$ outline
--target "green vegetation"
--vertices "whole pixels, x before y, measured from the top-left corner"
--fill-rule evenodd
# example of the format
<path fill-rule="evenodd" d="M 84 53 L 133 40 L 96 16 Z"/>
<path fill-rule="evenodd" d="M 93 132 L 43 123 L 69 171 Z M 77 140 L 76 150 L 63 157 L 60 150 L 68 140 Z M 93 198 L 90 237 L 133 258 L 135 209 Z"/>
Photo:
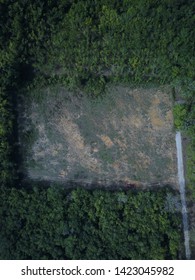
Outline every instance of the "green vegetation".
<path fill-rule="evenodd" d="M 182 80 L 176 81 L 174 85 L 176 90 L 178 93 L 178 97 L 182 99 L 182 104 L 178 104 L 174 106 L 173 110 L 174 116 L 175 128 L 181 130 L 184 138 L 187 140 L 183 145 L 186 157 L 185 163 L 186 167 L 186 180 L 187 196 L 187 200 L 189 208 L 190 230 L 190 240 L 192 255 L 193 260 L 195 256 L 195 240 L 194 235 L 195 229 L 195 225 L 194 221 L 195 213 L 193 209 L 194 208 L 195 194 L 195 81 L 191 79 Z"/>
<path fill-rule="evenodd" d="M 195 31 L 192 27 L 194 22 L 193 12 L 195 7 L 194 1 L 180 1 L 174 0 L 154 1 L 138 0 L 140 1 L 127 0 L 120 2 L 116 0 L 103 0 L 93 1 L 89 0 L 69 1 L 37 1 L 28 0 L 24 2 L 20 1 L 13 2 L 9 0 L 3 0 L 1 4 L 1 16 L 0 20 L 2 32 L 0 39 L 3 49 L 1 54 L 2 66 L 10 71 L 10 65 L 20 72 L 19 77 L 23 86 L 42 86 L 60 82 L 72 88 L 84 89 L 93 94 L 101 93 L 108 82 L 146 84 L 147 82 L 168 83 L 176 79 L 194 78 L 194 67 L 195 63 L 194 48 Z"/>
<path fill-rule="evenodd" d="M 182 104 L 176 104 L 173 108 L 174 122 L 175 128 L 178 130 L 182 129 L 183 125 L 184 127 L 184 122 L 186 118 L 187 111 L 186 110 L 186 106 Z"/>
<path fill-rule="evenodd" d="M 195 162 L 195 81 L 191 79 L 187 79 L 183 80 L 178 80 L 173 83 L 175 87 L 178 92 L 179 98 L 181 98 L 184 104 L 178 104 L 174 106 L 173 110 L 174 116 L 174 120 L 176 129 L 182 130 L 185 137 L 187 137 L 187 141 L 186 156 L 187 156 L 186 165 L 187 186 L 190 191 L 191 195 L 195 198 L 195 168 L 194 170 Z"/>
<path fill-rule="evenodd" d="M 42 189 L 34 187 L 31 191 L 11 189 L 2 189 L 0 195 L 0 199 L 2 202 L 0 208 L 0 215 L 5 218 L 0 220 L 0 258 L 7 259 L 177 259 L 181 240 L 181 218 L 176 211 L 173 211 L 167 207 L 167 201 L 176 196 L 167 189 L 164 189 L 156 192 L 150 191 L 143 192 L 123 191 L 110 192 L 101 190 L 89 191 L 80 188 L 67 193 L 56 186 L 46 189 Z"/>
<path fill-rule="evenodd" d="M 193 104 L 193 110 L 189 111 L 189 119 L 187 116 L 186 120 L 187 124 L 187 128 L 184 131 L 184 135 L 188 137 L 187 138 L 188 142 L 187 141 L 186 155 L 187 159 L 186 163 L 186 167 L 187 185 L 188 189 L 189 189 L 192 196 L 191 200 L 194 201 L 195 197 L 195 109 L 194 111 L 195 107 Z M 190 123 L 193 119 L 193 121 L 189 126 L 189 121 Z"/>
<path fill-rule="evenodd" d="M 191 0 L 150 0 L 123 0 L 74 0 L 46 1 L 34 0 L 18 1 L 2 0 L 0 4 L 0 169 L 0 243 L 0 258 L 62 259 L 67 258 L 136 259 L 173 259 L 178 257 L 180 234 L 180 217 L 163 210 L 166 190 L 158 192 L 144 192 L 134 193 L 76 190 L 66 194 L 55 189 L 35 188 L 19 189 L 13 179 L 15 179 L 13 151 L 14 133 L 14 101 L 18 95 L 26 96 L 32 90 L 39 95 L 39 89 L 60 84 L 76 91 L 81 90 L 94 97 L 101 95 L 109 84 L 148 85 L 171 84 L 182 88 L 180 93 L 186 102 L 184 111 L 183 105 L 175 107 L 176 127 L 184 129 L 189 138 L 187 169 L 188 186 L 194 193 L 195 179 L 194 171 L 195 155 L 195 130 L 194 126 L 195 112 L 194 100 L 195 92 L 195 50 L 194 41 L 195 37 L 194 20 L 195 1 Z M 29 135 L 30 141 L 35 136 Z"/>
<path fill-rule="evenodd" d="M 189 144 L 188 142 L 187 151 L 187 170 L 186 174 L 187 178 L 187 187 L 191 190 L 192 196 L 193 201 L 195 198 L 195 172 L 194 168 L 195 164 L 195 141 L 191 139 L 190 140 Z"/>
<path fill-rule="evenodd" d="M 9 101 L 6 97 L 1 88 L 0 95 L 0 184 L 3 185 L 10 183 L 12 181 L 13 173 L 13 165 L 11 161 L 12 149 L 10 143 L 10 139 L 12 135 L 13 122 L 12 121 L 13 118 L 11 113 Z"/>

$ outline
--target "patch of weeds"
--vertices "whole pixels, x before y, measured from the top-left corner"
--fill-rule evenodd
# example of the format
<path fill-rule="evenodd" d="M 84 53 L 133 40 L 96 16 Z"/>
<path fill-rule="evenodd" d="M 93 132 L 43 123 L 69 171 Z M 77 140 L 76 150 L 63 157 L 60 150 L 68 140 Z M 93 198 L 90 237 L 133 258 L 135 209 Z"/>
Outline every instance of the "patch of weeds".
<path fill-rule="evenodd" d="M 43 167 L 42 163 L 37 161 L 33 159 L 31 160 L 29 160 L 28 163 L 28 167 L 33 169 L 36 170 L 42 170 L 43 168 Z"/>
<path fill-rule="evenodd" d="M 23 132 L 23 139 L 26 146 L 31 147 L 32 147 L 32 146 L 37 139 L 38 137 L 38 131 L 33 125 L 31 128 Z"/>
<path fill-rule="evenodd" d="M 107 150 L 109 149 L 103 149 L 99 151 L 99 156 L 102 161 L 106 163 L 112 164 L 114 160 L 112 155 L 110 151 Z"/>
<path fill-rule="evenodd" d="M 46 126 L 46 134 L 49 141 L 51 141 L 51 143 L 55 143 L 56 142 L 58 143 L 62 141 L 63 139 L 63 137 L 58 133 L 57 132 L 54 128 L 51 127 L 46 125 L 45 128 Z M 57 137 L 57 142 L 56 140 Z"/>
<path fill-rule="evenodd" d="M 30 91 L 29 92 L 29 96 L 28 94 L 29 100 L 32 102 L 33 101 L 39 104 L 42 104 L 45 99 L 45 95 L 46 93 L 42 90 L 32 90 Z"/>
<path fill-rule="evenodd" d="M 160 110 L 162 111 L 163 115 L 167 113 L 169 110 L 169 108 L 168 108 L 166 103 L 165 102 L 161 102 L 159 105 Z"/>
<path fill-rule="evenodd" d="M 156 176 L 156 178 L 160 180 L 161 178 L 162 180 L 162 175 L 157 173 Z"/>
<path fill-rule="evenodd" d="M 116 115 L 117 119 L 122 120 L 123 120 L 123 117 L 128 114 L 125 114 L 124 110 L 122 109 L 120 109 L 118 110 Z"/>
<path fill-rule="evenodd" d="M 32 168 L 36 168 L 37 164 L 37 162 L 33 159 L 29 160 L 28 161 L 28 167 Z"/>
<path fill-rule="evenodd" d="M 82 171 L 78 172 L 74 175 L 74 178 L 75 180 L 80 179 L 87 179 L 87 178 L 86 174 Z"/>
<path fill-rule="evenodd" d="M 79 167 L 75 173 L 74 176 L 75 181 L 77 179 L 87 179 L 88 175 L 87 177 L 88 172 L 84 169 L 85 168 Z"/>
<path fill-rule="evenodd" d="M 84 116 L 82 119 L 77 122 L 79 128 L 82 133 L 82 135 L 86 144 L 89 142 L 94 140 L 94 136 L 96 132 L 95 129 L 95 127 L 93 123 L 90 119 L 87 118 L 87 116 Z"/>
<path fill-rule="evenodd" d="M 146 181 L 153 182 L 154 182 L 153 175 L 152 177 L 153 174 L 154 173 L 144 169 L 139 165 L 136 170 L 135 177 L 134 179 L 138 181 L 143 181 L 148 182 Z"/>
<path fill-rule="evenodd" d="M 104 103 L 105 111 L 110 112 L 116 107 L 116 101 L 113 94 L 108 94 L 105 98 Z"/>
<path fill-rule="evenodd" d="M 153 166 L 155 173 L 156 178 L 159 179 L 163 176 L 164 172 L 166 173 L 168 170 L 163 168 L 166 166 L 169 166 L 170 164 L 170 159 L 167 158 L 162 156 L 160 157 L 156 156 L 156 158 L 154 154 L 155 161 L 154 159 Z"/>

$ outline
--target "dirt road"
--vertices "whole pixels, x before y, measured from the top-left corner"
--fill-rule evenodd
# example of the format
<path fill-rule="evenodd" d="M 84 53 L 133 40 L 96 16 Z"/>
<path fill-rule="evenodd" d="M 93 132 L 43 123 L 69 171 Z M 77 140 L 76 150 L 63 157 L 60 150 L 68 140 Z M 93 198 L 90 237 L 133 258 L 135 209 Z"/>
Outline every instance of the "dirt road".
<path fill-rule="evenodd" d="M 176 132 L 176 140 L 177 154 L 178 172 L 178 176 L 180 193 L 182 206 L 182 213 L 183 225 L 184 237 L 185 247 L 186 259 L 190 259 L 191 254 L 190 250 L 189 239 L 189 231 L 188 218 L 186 202 L 185 189 L 185 180 L 184 173 L 183 158 L 182 147 L 181 132 L 177 131 L 179 132 Z"/>

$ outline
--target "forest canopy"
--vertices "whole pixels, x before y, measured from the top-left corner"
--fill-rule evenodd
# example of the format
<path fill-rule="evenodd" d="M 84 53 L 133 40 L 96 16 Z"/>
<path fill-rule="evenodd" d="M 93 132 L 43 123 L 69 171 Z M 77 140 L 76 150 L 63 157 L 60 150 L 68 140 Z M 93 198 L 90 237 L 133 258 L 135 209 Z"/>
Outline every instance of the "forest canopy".
<path fill-rule="evenodd" d="M 151 191 L 141 191 L 137 192 L 131 191 L 117 191 L 113 192 L 102 190 L 97 190 L 91 191 L 80 188 L 67 192 L 61 190 L 55 186 L 47 189 L 43 189 L 35 187 L 30 191 L 26 190 L 7 189 L 1 190 L 0 197 L 1 204 L 0 209 L 0 216 L 4 218 L 0 220 L 0 259 L 131 259 L 177 259 L 182 249 L 180 246 L 181 238 L 181 217 L 177 212 L 177 205 L 173 203 L 176 197 L 174 193 L 167 189 L 155 192 Z"/>
<path fill-rule="evenodd" d="M 180 89 L 180 95 L 185 103 L 185 110 L 175 109 L 178 127 L 188 132 L 190 141 L 188 177 L 192 190 L 195 180 L 193 168 L 195 147 L 194 126 L 195 113 L 194 109 L 195 83 L 195 35 L 194 22 L 195 0 L 150 0 L 126 0 L 122 1 L 114 0 L 26 0 L 22 1 L 2 0 L 0 6 L 0 175 L 0 259 L 173 259 L 180 258 L 181 248 L 181 218 L 176 211 L 165 208 L 165 200 L 175 197 L 170 190 L 164 189 L 157 192 L 109 191 L 98 190 L 90 191 L 79 189 L 67 192 L 61 190 L 58 186 L 46 188 L 40 186 L 34 187 L 34 182 L 27 186 L 17 176 L 17 100 L 18 96 L 27 97 L 30 91 L 60 84 L 73 91 L 81 91 L 93 97 L 103 95 L 109 84 L 123 84 L 131 86 L 141 86 L 169 84 L 174 88 Z"/>
<path fill-rule="evenodd" d="M 65 1 L 17 1 L 3 0 L 1 4 L 0 26 L 2 31 L 0 36 L 1 48 L 0 58 L 4 76 L 9 77 L 11 71 L 16 70 L 22 80 L 30 80 L 35 76 L 38 80 L 35 84 L 40 86 L 40 81 L 49 81 L 59 80 L 72 88 L 84 88 L 89 91 L 98 92 L 104 88 L 107 82 L 117 82 L 143 84 L 149 82 L 166 83 L 171 82 L 175 79 L 194 79 L 194 67 L 195 63 L 194 48 L 195 31 L 193 27 L 195 5 L 194 1 L 159 1 L 155 0 L 151 1 L 140 0 L 136 1 L 129 0 L 121 1 L 110 0 L 98 1 L 85 0 L 73 1 L 69 0 Z"/>

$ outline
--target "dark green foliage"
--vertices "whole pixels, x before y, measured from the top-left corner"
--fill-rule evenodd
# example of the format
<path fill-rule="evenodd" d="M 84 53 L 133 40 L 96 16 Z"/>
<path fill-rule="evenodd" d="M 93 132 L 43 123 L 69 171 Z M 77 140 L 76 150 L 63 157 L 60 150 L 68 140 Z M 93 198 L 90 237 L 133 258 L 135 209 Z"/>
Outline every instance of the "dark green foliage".
<path fill-rule="evenodd" d="M 135 1 L 124 1 L 119 5 L 118 1 L 98 1 L 98 3 L 93 3 L 90 1 L 78 1 L 72 5 L 70 9 L 57 26 L 55 26 L 56 33 L 49 36 L 50 44 L 46 54 L 39 52 L 37 59 L 36 67 L 42 74 L 46 73 L 53 76 L 58 68 L 68 85 L 72 87 L 83 87 L 92 92 L 98 90 L 94 84 L 99 85 L 101 90 L 101 81 L 104 79 L 114 82 L 133 82 L 138 84 L 142 84 L 149 81 L 157 81 L 161 83 L 167 83 L 179 77 L 193 77 L 195 63 L 193 38 L 195 38 L 194 30 L 192 27 L 194 21 L 193 14 L 194 3 L 184 1 L 178 4 L 174 1 L 170 3 L 155 1 L 150 1 L 140 0 L 135 3 Z M 40 57 L 45 57 L 48 65 L 44 65 Z"/>
<path fill-rule="evenodd" d="M 11 143 L 10 139 L 12 135 L 13 123 L 12 121 L 13 119 L 12 113 L 11 113 L 9 101 L 3 91 L 3 89 L 1 86 L 0 91 L 0 184 L 5 184 L 12 181 L 13 171 L 13 165 L 11 161 L 11 151 L 12 149 L 10 145 Z"/>
<path fill-rule="evenodd" d="M 31 65 L 39 78 L 35 86 L 40 86 L 40 80 L 52 80 L 52 82 L 59 82 L 58 76 L 61 76 L 61 82 L 72 88 L 83 88 L 89 92 L 97 94 L 104 89 L 107 82 L 117 82 L 142 84 L 149 82 L 167 83 L 178 78 L 194 78 L 194 67 L 195 63 L 194 48 L 195 29 L 193 29 L 195 1 L 154 1 L 139 0 L 115 1 L 93 1 L 89 0 L 69 1 L 34 1 L 30 0 L 13 2 L 9 0 L 4 0 L 1 6 L 0 26 L 2 31 L 0 39 L 3 49 L 1 56 L 5 71 L 9 71 L 11 63 Z"/>
<path fill-rule="evenodd" d="M 162 1 L 130 0 L 78 0 L 44 1 L 32 0 L 20 1 L 2 0 L 0 4 L 0 157 L 0 184 L 8 187 L 13 178 L 11 158 L 12 149 L 10 145 L 13 131 L 13 115 L 10 106 L 14 94 L 19 91 L 26 94 L 26 89 L 39 88 L 57 84 L 61 84 L 72 89 L 85 90 L 93 96 L 101 94 L 109 83 L 121 83 L 141 85 L 148 83 L 166 84 L 170 83 L 182 83 L 182 92 L 186 101 L 186 117 L 183 123 L 190 136 L 191 146 L 189 153 L 190 160 L 188 164 L 190 183 L 194 189 L 194 152 L 195 148 L 194 113 L 195 34 L 194 23 L 195 0 L 166 0 Z M 175 259 L 180 245 L 180 215 L 166 212 L 164 206 L 166 191 L 152 192 L 115 192 L 75 190 L 67 194 L 52 188 L 41 190 L 35 187 L 32 191 L 11 189 L 2 187 L 0 194 L 0 257 L 11 259 L 66 259 L 96 259 Z"/>
<path fill-rule="evenodd" d="M 124 192 L 120 191 L 114 193 L 107 191 L 96 190 L 91 192 L 80 188 L 67 193 L 56 188 L 40 189 L 35 187 L 32 191 L 11 189 L 3 189 L 0 194 L 0 215 L 2 218 L 0 221 L 0 257 L 11 259 L 176 259 L 180 249 L 181 235 L 180 215 L 166 211 L 165 202 L 167 196 L 168 190 L 164 190 L 156 192 L 148 191 L 135 192 L 131 191 Z"/>

